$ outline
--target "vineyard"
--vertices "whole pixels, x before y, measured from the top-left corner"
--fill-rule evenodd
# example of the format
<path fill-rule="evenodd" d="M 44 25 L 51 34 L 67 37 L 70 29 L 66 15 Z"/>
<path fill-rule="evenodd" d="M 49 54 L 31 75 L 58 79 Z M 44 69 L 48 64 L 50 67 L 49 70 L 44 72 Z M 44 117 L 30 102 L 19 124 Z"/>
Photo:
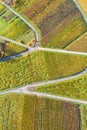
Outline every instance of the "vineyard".
<path fill-rule="evenodd" d="M 40 129 L 47 130 L 53 130 L 51 129 L 59 130 L 66 130 L 64 129 L 71 130 L 75 130 L 79 129 L 79 120 L 78 109 L 78 105 L 73 104 L 65 102 L 60 102 L 60 101 L 47 98 L 42 97 L 38 98 L 39 97 L 31 95 L 13 94 L 10 94 L 6 95 L 0 96 L 0 130 L 42 130 Z M 68 124 L 69 122 L 69 125 L 65 125 Z"/>
<path fill-rule="evenodd" d="M 42 2 L 41 0 L 36 1 L 32 0 L 30 0 L 30 2 L 27 1 L 29 0 L 23 1 L 19 1 L 17 0 L 12 7 L 14 9 L 28 17 L 29 19 L 35 23 L 36 23 L 37 27 L 40 29 L 42 38 L 41 37 L 41 42 L 42 46 L 46 47 L 57 48 L 64 48 L 70 44 L 72 42 L 78 37 L 84 33 L 87 29 L 86 30 L 86 25 L 80 13 L 72 1 L 73 0 L 68 1 L 68 0 L 61 1 L 63 0 L 56 1 L 58 0 L 48 2 L 50 1 L 47 0 L 46 2 L 46 0 Z M 20 42 L 23 41 L 23 43 L 27 44 L 31 39 L 34 39 L 34 34 L 24 22 L 22 21 L 7 9 L 4 7 L 0 5 L 0 17 L 1 15 L 0 21 L 1 25 L 0 26 L 1 28 L 0 35 L 2 35 L 12 39 L 20 41 Z M 3 22 L 3 27 L 2 25 Z"/>
<path fill-rule="evenodd" d="M 23 86 L 33 82 L 39 81 L 43 81 L 48 79 L 48 76 L 47 71 L 45 66 L 46 66 L 43 56 L 44 55 L 40 52 L 38 51 L 33 53 L 32 53 L 29 55 L 25 55 L 21 57 L 16 58 L 12 60 L 10 60 L 6 62 L 0 62 L 0 90 L 2 90 L 6 88 L 10 88 L 15 87 Z"/>
<path fill-rule="evenodd" d="M 84 12 L 87 17 L 87 0 L 77 0 L 80 5 L 81 6 L 83 11 L 84 11 Z"/>
<path fill-rule="evenodd" d="M 85 55 L 65 53 L 61 50 L 61 52 L 53 52 L 49 50 L 48 51 L 44 49 L 44 51 L 40 50 L 38 46 L 35 48 L 29 48 L 30 53 L 26 53 L 23 55 L 18 57 L 14 57 L 13 59 L 8 58 L 7 62 L 0 57 L 0 109 L 0 130 L 87 130 L 87 106 L 76 102 L 77 101 L 73 99 L 81 100 L 84 104 L 87 100 L 87 56 Z M 86 43 L 87 39 L 87 25 L 83 19 L 83 17 L 79 11 L 73 0 L 14 0 L 13 5 L 9 6 L 9 7 L 13 8 L 15 12 L 17 11 L 20 17 L 17 16 L 4 6 L 0 5 L 0 36 L 5 37 L 26 45 L 29 46 L 32 41 L 37 39 L 37 43 L 41 44 L 41 46 L 49 48 L 63 49 L 76 51 L 83 52 L 87 52 L 87 47 Z M 0 56 L 2 51 L 5 50 L 5 55 L 6 57 L 23 52 L 27 50 L 23 47 L 0 39 Z M 86 4 L 86 0 L 77 0 L 82 6 L 83 11 L 87 14 Z M 66 79 L 70 78 L 71 75 L 72 80 L 63 80 L 63 82 L 59 82 L 50 84 L 50 80 L 54 81 L 59 79 L 67 77 Z M 22 16 L 28 22 L 31 27 L 30 29 L 28 25 L 26 25 L 24 21 L 19 18 Z M 68 101 L 63 99 L 63 97 L 68 97 Z M 71 97 L 74 103 L 69 102 Z M 43 84 L 43 85 L 36 87 L 39 83 Z M 26 87 L 25 85 L 30 85 L 31 88 Z M 55 96 L 62 96 L 58 101 L 58 97 Z M 73 78 L 75 74 L 78 78 Z M 80 73 L 84 75 L 79 76 Z M 46 82 L 49 85 L 45 85 Z M 52 98 L 46 98 L 50 96 Z M 29 93 L 34 93 L 33 95 Z M 55 98 L 54 100 L 53 95 Z"/>
<path fill-rule="evenodd" d="M 0 96 L 0 130 L 21 130 L 21 122 L 23 113 L 24 103 L 24 97 L 23 95 L 11 94 L 7 94 L 9 95 L 4 95 Z"/>
<path fill-rule="evenodd" d="M 63 48 L 65 47 L 82 34 L 86 31 L 86 25 L 80 13 L 72 1 L 70 0 L 69 1 L 67 0 L 61 1 L 63 0 L 56 1 L 58 0 L 52 1 L 50 1 L 46 0 L 42 2 L 41 0 L 38 0 L 34 2 L 34 3 L 30 8 L 23 11 L 24 15 L 25 15 L 35 23 L 41 31 L 42 38 L 41 42 L 42 46 L 46 47 L 57 48 Z M 41 4 L 38 4 L 39 3 Z"/>
<path fill-rule="evenodd" d="M 87 58 L 86 56 L 82 56 L 69 54 L 61 53 L 49 52 L 45 51 L 47 52 L 44 52 L 44 54 L 46 65 L 48 71 L 49 79 L 53 79 L 69 76 L 75 74 L 83 70 L 85 67 L 87 63 Z"/>
<path fill-rule="evenodd" d="M 85 69 L 86 63 L 86 57 L 84 56 L 72 55 L 60 53 L 52 53 L 40 51 L 35 51 L 37 52 L 33 52 L 30 54 L 29 55 L 27 54 L 21 57 L 15 58 L 17 59 L 10 60 L 6 62 L 1 62 L 0 65 L 0 90 L 2 90 L 6 88 L 9 88 L 23 86 L 33 82 L 42 81 L 47 81 L 47 80 L 59 78 L 64 77 L 75 74 Z"/>
<path fill-rule="evenodd" d="M 32 30 L 18 17 L 14 15 L 11 11 L 0 5 L 0 35 L 1 35 L 8 38 L 15 40 L 17 40 L 19 42 L 24 42 L 22 43 L 26 44 L 32 39 L 34 39 L 34 34 Z"/>
<path fill-rule="evenodd" d="M 86 43 L 87 39 L 87 32 L 85 33 L 79 38 L 73 42 L 71 43 L 73 44 L 71 44 L 67 47 L 64 49 L 69 50 L 81 52 L 87 52 L 87 41 Z"/>
<path fill-rule="evenodd" d="M 14 3 L 13 8 L 15 8 L 18 12 L 22 12 L 23 11 L 27 8 L 28 8 L 32 5 L 35 0 L 24 0 L 18 1 L 20 0 L 14 0 Z"/>
<path fill-rule="evenodd" d="M 64 81 L 60 83 L 59 82 L 54 84 L 44 86 L 40 87 L 38 87 L 37 86 L 36 91 L 40 92 L 51 93 L 49 94 L 59 95 L 72 98 L 84 100 L 87 100 L 86 94 L 87 90 L 86 87 L 87 89 L 87 74 L 83 75 L 85 76 L 81 76 L 78 78 L 73 80 L 65 81 Z"/>
<path fill-rule="evenodd" d="M 81 105 L 80 109 L 81 115 L 81 121 L 82 119 L 81 125 L 82 127 L 81 128 L 86 130 L 87 128 L 87 106 L 85 105 Z"/>
<path fill-rule="evenodd" d="M 39 130 L 43 129 L 44 130 L 50 130 L 52 129 L 59 130 L 57 129 L 62 130 L 74 130 L 72 129 L 77 130 L 79 127 L 78 110 L 78 105 L 74 105 L 69 103 L 61 102 L 56 100 L 44 98 L 36 97 L 35 100 L 35 115 L 34 120 L 35 118 L 34 122 L 35 120 L 34 127 L 35 129 Z M 73 124 L 72 122 L 73 120 Z M 66 125 L 67 124 L 69 125 Z"/>
<path fill-rule="evenodd" d="M 15 54 L 19 54 L 18 53 L 26 51 L 27 50 L 23 47 L 22 46 L 16 45 L 12 43 L 6 42 L 5 44 L 4 42 L 5 46 L 5 56 L 4 57 L 10 56 Z M 2 49 L 2 43 L 3 45 L 2 41 L 0 44 L 0 48 L 2 51 L 1 47 Z"/>

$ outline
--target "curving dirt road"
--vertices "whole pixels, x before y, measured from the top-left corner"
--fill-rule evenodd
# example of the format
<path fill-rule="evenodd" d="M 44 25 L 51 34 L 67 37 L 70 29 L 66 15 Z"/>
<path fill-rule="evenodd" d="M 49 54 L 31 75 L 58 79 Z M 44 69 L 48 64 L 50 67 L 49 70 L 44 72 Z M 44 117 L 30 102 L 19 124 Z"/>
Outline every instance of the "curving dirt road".
<path fill-rule="evenodd" d="M 24 89 L 16 89 L 14 90 L 10 90 L 2 92 L 0 92 L 0 95 L 3 95 L 13 93 L 27 94 L 30 95 L 35 95 L 39 97 L 43 97 L 55 99 L 57 100 L 69 102 L 77 104 L 82 104 L 87 105 L 87 101 L 76 99 L 66 97 L 62 96 L 57 96 L 49 94 L 42 93 L 38 92 L 34 92 L 28 91 Z"/>
<path fill-rule="evenodd" d="M 13 13 L 17 16 L 27 25 L 28 25 L 29 28 L 34 32 L 36 40 L 36 45 L 39 40 L 39 37 L 37 32 L 33 26 L 25 19 L 18 13 L 9 6 L 3 2 L 0 1 L 0 4 L 6 7 L 7 8 Z"/>
<path fill-rule="evenodd" d="M 27 85 L 23 87 L 18 88 L 14 88 L 11 90 L 7 90 L 0 92 L 0 95 L 8 94 L 13 93 L 18 93 L 27 94 L 31 95 L 31 94 L 42 97 L 43 96 L 49 98 L 47 97 L 52 98 L 59 100 L 71 102 L 79 104 L 87 104 L 87 101 L 75 99 L 69 98 L 67 97 L 57 96 L 50 94 L 46 94 L 37 92 L 29 91 L 30 87 L 31 88 L 39 87 L 40 85 L 40 87 L 46 85 L 48 85 L 60 82 L 68 80 L 73 79 L 82 75 L 86 73 L 87 73 L 87 68 L 86 68 L 81 72 L 80 72 L 77 74 L 67 77 L 59 79 L 46 81 L 47 82 L 40 82 L 32 84 Z"/>
<path fill-rule="evenodd" d="M 32 95 L 30 94 L 36 95 L 42 97 L 42 96 L 56 99 L 64 101 L 73 102 L 79 104 L 87 104 L 87 101 L 80 100 L 69 98 L 64 97 L 60 96 L 56 96 L 48 94 L 41 93 L 28 91 L 29 88 L 33 87 L 42 86 L 50 84 L 52 84 L 64 81 L 73 79 L 78 77 L 86 73 L 87 73 L 87 68 L 84 69 L 84 70 L 76 74 L 72 75 L 71 76 L 59 79 L 46 81 L 47 82 L 42 82 L 31 84 L 28 85 L 20 88 L 10 90 L 6 90 L 2 92 L 0 92 L 0 95 L 12 93 L 20 93 L 27 94 Z M 30 50 L 26 52 L 18 54 L 14 56 L 8 57 L 6 60 L 6 57 L 4 61 L 15 58 L 18 56 L 23 55 L 26 53 L 27 53 L 38 50 L 38 49 L 40 50 L 47 51 L 60 52 L 64 53 L 62 52 L 66 53 L 83 55 L 87 55 L 87 53 L 74 52 L 72 51 L 59 50 L 46 48 L 37 47 L 35 48 L 29 48 Z M 9 6 L 2 2 L 0 2 L 0 4 L 4 5 L 6 8 L 7 8 L 22 20 L 32 29 L 35 34 L 36 40 L 37 42 L 38 40 L 38 34 L 36 30 L 31 26 L 33 25 L 31 25 L 21 16 L 11 8 Z M 3 40 L 8 40 L 10 42 L 14 42 L 12 43 L 17 44 L 21 46 L 27 47 L 27 46 L 17 42 L 10 39 L 8 39 L 4 37 L 0 36 Z M 80 8 L 80 7 L 76 1 L 74 0 L 72 1 L 76 2 L 76 4 L 84 18 L 84 19 L 86 22 L 87 24 L 87 19 L 85 19 L 85 17 L 81 9 Z"/>
<path fill-rule="evenodd" d="M 84 20 L 87 24 L 87 18 L 84 13 L 82 9 L 77 1 L 78 0 L 72 0 L 76 5 L 78 9 L 83 17 Z"/>
<path fill-rule="evenodd" d="M 26 48 L 28 48 L 30 47 L 26 45 L 18 42 L 14 40 L 1 36 L 0 37 L 1 40 L 10 42 L 17 45 L 22 46 Z"/>

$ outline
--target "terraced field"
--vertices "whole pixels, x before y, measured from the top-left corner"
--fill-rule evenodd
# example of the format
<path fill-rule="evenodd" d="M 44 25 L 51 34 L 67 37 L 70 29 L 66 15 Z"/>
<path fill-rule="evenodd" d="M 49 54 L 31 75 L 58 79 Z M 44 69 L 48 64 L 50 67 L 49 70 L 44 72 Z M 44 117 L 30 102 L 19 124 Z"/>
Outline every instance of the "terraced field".
<path fill-rule="evenodd" d="M 64 49 L 69 50 L 81 52 L 87 52 L 87 32 L 85 33 L 79 38 L 73 42 L 71 43 L 73 44 L 71 44 L 67 47 Z"/>
<path fill-rule="evenodd" d="M 76 7 L 76 5 L 70 0 L 69 1 L 67 0 L 61 1 L 63 0 L 56 1 L 58 0 L 52 1 L 50 1 L 46 0 L 42 2 L 41 0 L 38 0 L 34 2 L 34 3 L 30 8 L 23 11 L 24 15 L 25 15 L 35 23 L 36 23 L 38 27 L 41 31 L 42 38 L 41 42 L 42 46 L 46 47 L 57 48 L 63 48 L 65 47 L 82 34 L 86 31 L 86 25 L 80 13 Z M 38 4 L 39 3 L 41 4 Z"/>
<path fill-rule="evenodd" d="M 55 130 L 59 130 L 57 129 L 63 130 L 67 129 L 68 130 L 76 130 L 80 128 L 79 119 L 78 109 L 78 105 L 73 104 L 64 102 L 60 102 L 60 101 L 47 98 L 42 97 L 38 98 L 39 97 L 31 95 L 13 94 L 10 94 L 6 95 L 0 96 L 0 129 L 3 130 L 39 130 L 43 129 L 44 130 L 50 130 L 55 128 Z M 69 125 L 65 125 L 68 124 L 69 122 Z M 73 124 L 72 122 L 73 120 Z"/>

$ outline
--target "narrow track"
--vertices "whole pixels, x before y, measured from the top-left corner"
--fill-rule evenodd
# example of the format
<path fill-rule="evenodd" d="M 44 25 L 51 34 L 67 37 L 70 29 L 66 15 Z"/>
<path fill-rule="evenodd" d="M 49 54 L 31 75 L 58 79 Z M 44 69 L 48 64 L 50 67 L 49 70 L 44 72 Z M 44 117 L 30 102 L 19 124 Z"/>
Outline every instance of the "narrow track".
<path fill-rule="evenodd" d="M 87 101 L 83 100 L 75 99 L 61 96 L 57 96 L 49 94 L 41 93 L 37 92 L 33 92 L 22 89 L 14 89 L 16 90 L 11 90 L 3 92 L 0 92 L 0 95 L 3 95 L 13 93 L 17 93 L 31 95 L 35 95 L 39 97 L 43 97 L 55 99 L 57 100 L 69 102 L 77 104 L 82 104 L 87 105 Z"/>
<path fill-rule="evenodd" d="M 36 40 L 36 45 L 38 43 L 39 39 L 38 33 L 37 32 L 33 26 L 25 19 L 18 13 L 9 6 L 3 2 L 0 1 L 0 4 L 4 6 L 9 9 L 9 10 L 23 21 L 30 29 L 34 32 Z"/>
<path fill-rule="evenodd" d="M 56 99 L 60 100 L 65 101 L 71 102 L 79 104 L 86 104 L 87 106 L 87 101 L 74 99 L 66 97 L 59 96 L 55 96 L 53 95 L 47 94 L 36 92 L 32 92 L 27 90 L 32 87 L 42 86 L 46 85 L 60 82 L 73 79 L 82 75 L 85 73 L 87 73 L 87 69 L 85 67 L 83 71 L 78 73 L 79 74 L 72 75 L 68 77 L 63 78 L 54 80 L 50 80 L 46 82 L 34 83 L 36 84 L 30 84 L 26 86 L 19 88 L 10 90 L 6 90 L 2 92 L 0 92 L 0 95 L 12 93 L 20 93 L 27 94 L 32 95 L 30 94 L 36 95 L 40 97 L 44 97 Z M 25 55 L 23 54 L 27 53 L 38 50 L 48 51 L 55 52 L 59 52 L 73 54 L 83 55 L 87 55 L 87 53 L 76 52 L 70 51 L 60 50 L 45 48 L 38 47 L 34 48 L 29 48 L 30 50 L 26 52 L 15 55 L 4 59 L 2 60 L 5 61 L 11 59 L 13 59 L 21 55 Z M 29 24 L 21 15 L 16 12 L 11 8 L 9 6 L 2 2 L 0 2 L 0 4 L 1 4 L 7 8 L 17 16 L 31 28 L 35 34 L 36 40 L 37 41 L 39 41 L 38 37 L 38 33 L 37 32 L 32 25 Z M 27 46 L 12 40 L 4 37 L 0 36 L 0 38 L 4 40 L 8 40 L 9 42 L 13 42 L 15 44 L 19 44 L 17 45 L 23 46 L 27 48 Z M 87 19 L 82 11 L 80 7 L 76 1 L 77 0 L 73 0 L 79 9 L 83 17 L 87 24 Z"/>
<path fill-rule="evenodd" d="M 77 1 L 78 0 L 72 0 L 76 5 L 78 9 L 83 17 L 84 20 L 87 24 L 87 18 L 82 9 Z"/>

